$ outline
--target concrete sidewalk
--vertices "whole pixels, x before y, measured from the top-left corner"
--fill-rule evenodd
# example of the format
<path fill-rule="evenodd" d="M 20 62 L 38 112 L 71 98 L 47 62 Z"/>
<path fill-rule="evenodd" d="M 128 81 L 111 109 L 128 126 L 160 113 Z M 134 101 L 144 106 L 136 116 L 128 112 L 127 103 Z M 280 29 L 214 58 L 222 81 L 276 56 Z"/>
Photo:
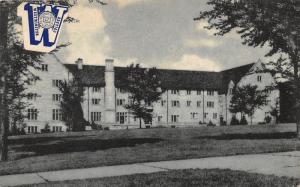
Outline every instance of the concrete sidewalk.
<path fill-rule="evenodd" d="M 151 173 L 179 169 L 197 169 L 195 168 L 204 169 L 218 168 L 225 169 L 240 170 L 250 172 L 266 174 L 273 174 L 277 176 L 283 176 L 300 178 L 300 151 L 294 151 L 296 152 L 273 153 L 249 155 L 243 155 L 223 157 L 215 157 L 198 159 L 167 161 L 157 162 L 141 163 L 125 165 L 79 169 L 63 170 L 59 171 L 43 172 L 27 174 L 0 176 L 0 186 L 11 186 L 31 184 L 44 183 L 55 181 L 76 180 L 81 179 L 98 178 L 115 176 L 130 175 L 142 173 Z"/>

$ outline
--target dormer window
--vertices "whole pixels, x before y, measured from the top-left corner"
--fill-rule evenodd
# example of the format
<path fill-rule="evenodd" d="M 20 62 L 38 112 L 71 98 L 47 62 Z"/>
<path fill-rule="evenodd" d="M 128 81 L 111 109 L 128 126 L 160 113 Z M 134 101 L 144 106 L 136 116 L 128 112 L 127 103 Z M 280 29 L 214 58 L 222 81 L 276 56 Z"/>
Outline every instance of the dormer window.
<path fill-rule="evenodd" d="M 257 82 L 262 82 L 262 77 L 263 76 L 259 75 L 257 77 Z"/>
<path fill-rule="evenodd" d="M 41 71 L 47 72 L 48 70 L 48 64 L 42 64 L 41 67 Z"/>
<path fill-rule="evenodd" d="M 171 90 L 171 94 L 175 95 L 179 95 L 179 90 Z"/>
<path fill-rule="evenodd" d="M 97 92 L 101 92 L 101 88 L 99 87 L 93 87 L 92 90 L 92 92 L 97 93 Z"/>
<path fill-rule="evenodd" d="M 207 95 L 210 96 L 214 96 L 214 91 L 207 91 Z"/>

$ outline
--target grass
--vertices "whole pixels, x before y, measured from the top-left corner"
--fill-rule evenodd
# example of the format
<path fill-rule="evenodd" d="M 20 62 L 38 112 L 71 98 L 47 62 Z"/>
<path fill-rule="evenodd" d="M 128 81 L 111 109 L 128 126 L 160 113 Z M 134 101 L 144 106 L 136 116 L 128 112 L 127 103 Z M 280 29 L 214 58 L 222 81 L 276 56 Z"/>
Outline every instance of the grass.
<path fill-rule="evenodd" d="M 154 129 L 143 129 L 112 131 L 94 131 L 88 132 L 22 136 L 18 137 L 10 137 L 9 155 L 10 161 L 0 163 L 0 175 L 67 169 L 114 165 L 154 161 L 186 159 L 243 154 L 251 154 L 271 152 L 279 152 L 300 150 L 300 141 L 296 139 L 296 125 L 279 125 L 277 126 L 250 126 L 228 127 L 206 127 L 187 129 L 172 128 Z"/>
<path fill-rule="evenodd" d="M 83 187 L 97 187 L 101 186 L 114 187 L 125 187 L 129 186 L 154 187 L 170 187 L 168 186 L 177 187 L 185 186 L 188 187 L 214 187 L 218 186 L 225 187 L 241 187 L 239 186 L 248 187 L 288 187 L 295 186 L 300 183 L 300 180 L 298 179 L 283 177 L 278 177 L 271 175 L 264 175 L 258 174 L 248 173 L 241 171 L 221 170 L 217 169 L 207 170 L 190 169 L 188 170 L 175 170 L 166 172 L 162 172 L 149 174 L 141 174 L 129 176 L 112 177 L 99 179 L 93 179 L 57 182 L 53 182 L 45 184 L 31 185 L 37 187 Z"/>

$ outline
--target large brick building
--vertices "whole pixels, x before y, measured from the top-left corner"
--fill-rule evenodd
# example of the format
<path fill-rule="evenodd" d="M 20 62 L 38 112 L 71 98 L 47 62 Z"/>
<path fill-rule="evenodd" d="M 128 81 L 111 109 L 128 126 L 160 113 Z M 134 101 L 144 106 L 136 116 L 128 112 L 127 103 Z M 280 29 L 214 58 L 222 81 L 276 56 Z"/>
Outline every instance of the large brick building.
<path fill-rule="evenodd" d="M 113 60 L 106 60 L 106 66 L 84 65 L 82 60 L 79 59 L 75 64 L 66 64 L 54 55 L 47 55 L 44 59 L 39 71 L 34 70 L 36 75 L 40 77 L 41 80 L 34 82 L 28 88 L 27 92 L 33 94 L 28 99 L 31 104 L 27 110 L 28 118 L 25 122 L 27 126 L 27 131 L 31 133 L 39 132 L 48 124 L 52 131 L 66 131 L 66 127 L 61 120 L 61 112 L 59 102 L 62 98 L 57 86 L 61 80 L 71 80 L 75 73 L 79 75 L 84 85 L 84 99 L 82 105 L 84 116 L 87 121 L 92 122 L 113 128 L 137 128 L 140 122 L 123 106 L 128 102 L 129 94 L 122 90 L 122 81 L 127 75 L 124 67 L 114 67 Z M 230 101 L 233 89 L 235 85 L 240 85 L 251 84 L 258 85 L 259 89 L 264 89 L 274 83 L 273 77 L 267 73 L 255 73 L 257 69 L 264 68 L 263 62 L 259 61 L 258 62 L 227 70 L 219 72 L 191 71 L 159 69 L 159 73 L 163 86 L 166 91 L 162 94 L 161 100 L 153 105 L 154 110 L 153 114 L 152 126 L 157 126 L 161 125 L 166 126 L 171 125 L 180 126 L 197 125 L 211 121 L 219 126 L 221 117 L 229 125 L 232 115 L 229 111 Z M 254 123 L 262 122 L 271 109 L 279 98 L 279 90 L 270 90 L 270 94 L 267 105 L 261 109 L 256 111 L 253 120 Z"/>

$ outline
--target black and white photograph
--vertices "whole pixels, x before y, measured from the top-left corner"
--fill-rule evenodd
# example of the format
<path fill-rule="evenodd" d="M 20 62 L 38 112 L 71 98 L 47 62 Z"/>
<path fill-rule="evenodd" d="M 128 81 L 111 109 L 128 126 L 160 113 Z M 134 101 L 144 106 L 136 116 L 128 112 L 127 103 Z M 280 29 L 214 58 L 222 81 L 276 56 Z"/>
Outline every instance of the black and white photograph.
<path fill-rule="evenodd" d="M 184 187 L 300 187 L 300 0 L 0 0 L 0 187 Z"/>

